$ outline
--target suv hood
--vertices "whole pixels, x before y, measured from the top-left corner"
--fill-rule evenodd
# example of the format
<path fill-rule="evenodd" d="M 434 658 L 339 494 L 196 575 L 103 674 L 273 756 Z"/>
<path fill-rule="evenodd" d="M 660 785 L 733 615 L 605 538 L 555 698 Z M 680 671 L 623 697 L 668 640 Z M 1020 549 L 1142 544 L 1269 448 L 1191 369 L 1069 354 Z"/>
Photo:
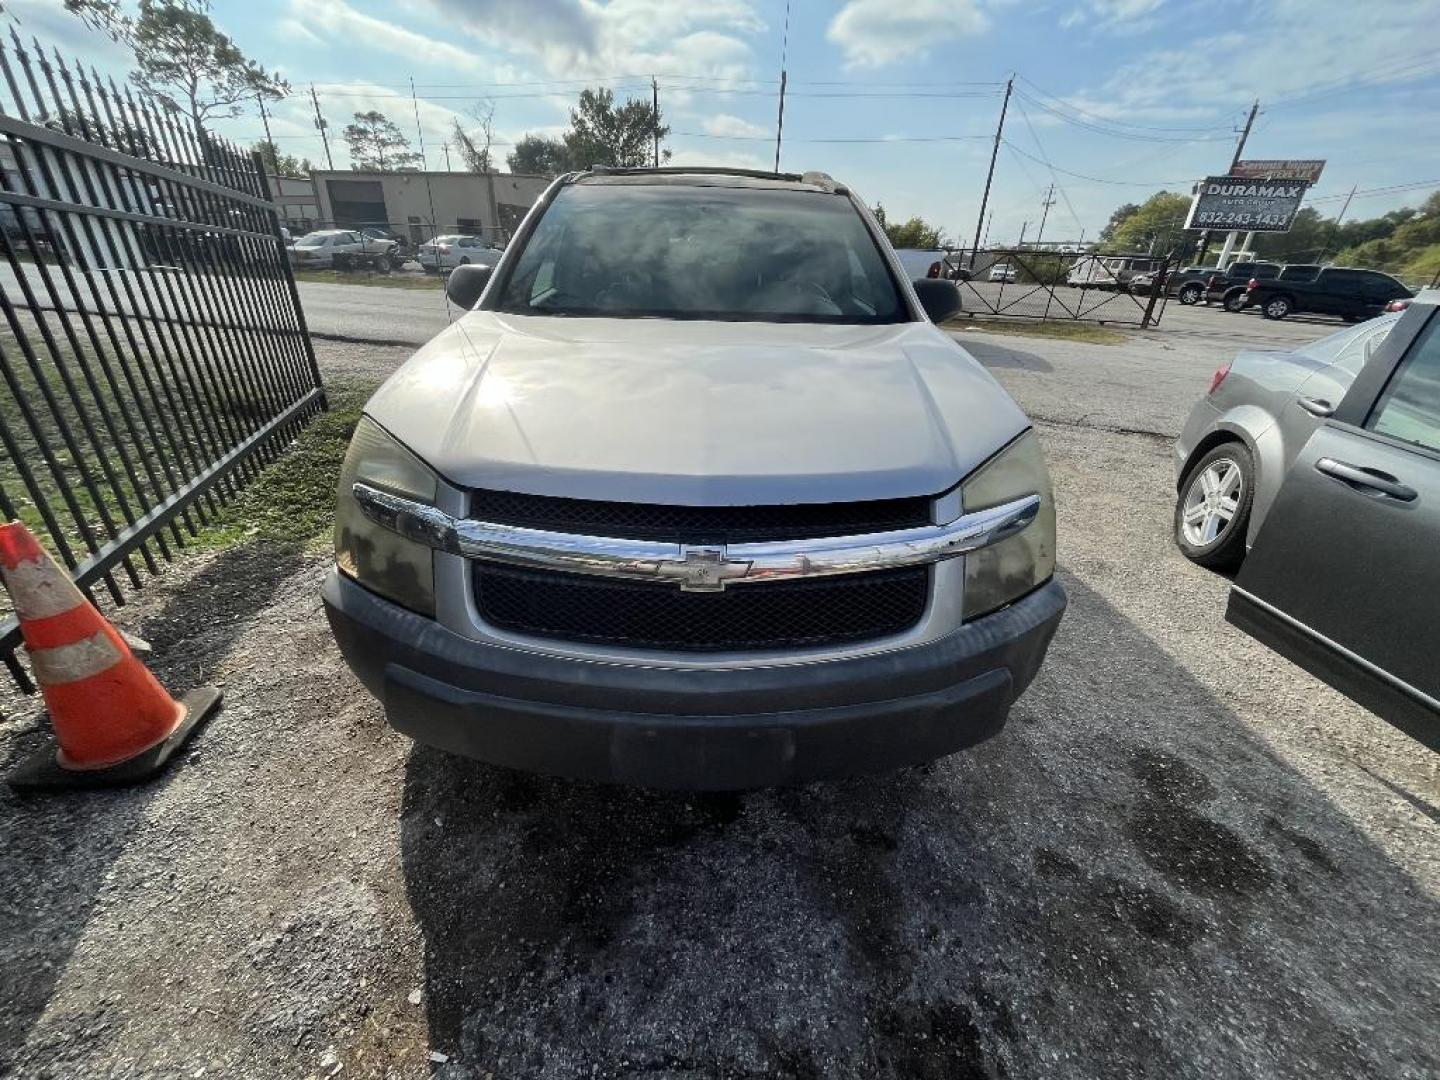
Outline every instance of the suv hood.
<path fill-rule="evenodd" d="M 697 505 L 835 502 L 936 494 L 949 489 L 1030 424 L 1022 412 L 974 358 L 929 323 L 862 326 L 514 316 L 476 310 L 430 341 L 383 385 L 367 405 L 366 412 L 455 486 L 606 500 Z"/>

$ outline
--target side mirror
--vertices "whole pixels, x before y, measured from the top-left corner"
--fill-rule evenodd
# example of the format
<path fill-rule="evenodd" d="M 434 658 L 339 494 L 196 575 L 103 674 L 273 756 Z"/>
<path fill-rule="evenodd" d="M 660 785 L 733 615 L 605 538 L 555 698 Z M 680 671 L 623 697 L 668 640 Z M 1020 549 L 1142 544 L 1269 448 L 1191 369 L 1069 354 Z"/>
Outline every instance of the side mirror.
<path fill-rule="evenodd" d="M 493 267 L 464 263 L 450 272 L 445 289 L 447 297 L 458 306 L 466 310 L 472 309 L 483 293 L 493 273 Z"/>
<path fill-rule="evenodd" d="M 913 286 L 924 310 L 933 323 L 941 323 L 962 311 L 962 303 L 959 289 L 954 282 L 936 278 L 921 278 L 913 280 Z"/>

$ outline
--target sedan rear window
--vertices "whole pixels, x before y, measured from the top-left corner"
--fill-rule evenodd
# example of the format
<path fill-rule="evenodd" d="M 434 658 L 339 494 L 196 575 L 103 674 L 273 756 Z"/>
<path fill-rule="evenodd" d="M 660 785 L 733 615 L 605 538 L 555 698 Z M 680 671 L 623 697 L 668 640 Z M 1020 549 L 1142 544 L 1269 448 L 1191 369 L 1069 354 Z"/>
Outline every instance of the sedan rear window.
<path fill-rule="evenodd" d="M 543 215 L 499 293 L 498 309 L 519 314 L 847 323 L 891 323 L 910 319 L 889 269 L 863 219 L 846 197 L 821 192 L 704 186 L 626 184 L 622 185 L 576 185 L 563 189 Z"/>

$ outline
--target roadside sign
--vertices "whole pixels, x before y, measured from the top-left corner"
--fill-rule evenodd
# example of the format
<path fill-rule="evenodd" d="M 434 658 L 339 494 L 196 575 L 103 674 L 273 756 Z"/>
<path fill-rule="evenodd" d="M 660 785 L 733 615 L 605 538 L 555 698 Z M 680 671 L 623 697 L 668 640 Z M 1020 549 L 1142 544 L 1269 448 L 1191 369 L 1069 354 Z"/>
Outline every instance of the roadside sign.
<path fill-rule="evenodd" d="M 1301 180 L 1279 181 L 1252 180 L 1231 176 L 1208 177 L 1197 185 L 1185 228 L 1263 232 L 1288 232 L 1310 184 Z"/>
<path fill-rule="evenodd" d="M 1325 160 L 1273 159 L 1257 160 L 1239 160 L 1230 171 L 1230 176 L 1257 179 L 1302 181 L 1313 184 L 1318 181 L 1325 164 Z"/>

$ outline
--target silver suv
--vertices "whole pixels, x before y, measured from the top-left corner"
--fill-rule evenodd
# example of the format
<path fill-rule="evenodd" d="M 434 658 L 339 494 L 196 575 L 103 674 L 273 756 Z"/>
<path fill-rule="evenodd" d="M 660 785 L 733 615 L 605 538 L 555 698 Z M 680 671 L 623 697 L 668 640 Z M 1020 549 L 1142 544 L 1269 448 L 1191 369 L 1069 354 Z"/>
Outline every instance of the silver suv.
<path fill-rule="evenodd" d="M 828 177 L 696 169 L 592 170 L 559 178 L 530 212 L 498 267 L 459 266 L 446 292 L 467 313 L 418 352 L 368 402 L 340 478 L 335 567 L 322 593 L 345 659 L 383 703 L 392 726 L 426 743 L 505 766 L 577 777 L 696 789 L 735 789 L 891 768 L 933 759 L 995 734 L 1039 667 L 1066 603 L 1053 577 L 1055 532 L 1050 480 L 1030 421 L 974 359 L 932 323 L 960 310 L 955 284 L 935 278 L 910 282 L 862 202 Z"/>

